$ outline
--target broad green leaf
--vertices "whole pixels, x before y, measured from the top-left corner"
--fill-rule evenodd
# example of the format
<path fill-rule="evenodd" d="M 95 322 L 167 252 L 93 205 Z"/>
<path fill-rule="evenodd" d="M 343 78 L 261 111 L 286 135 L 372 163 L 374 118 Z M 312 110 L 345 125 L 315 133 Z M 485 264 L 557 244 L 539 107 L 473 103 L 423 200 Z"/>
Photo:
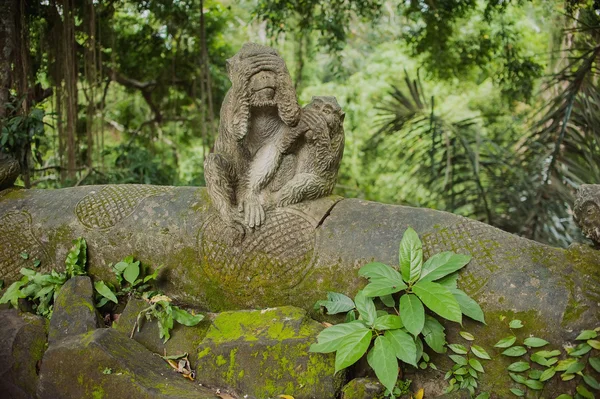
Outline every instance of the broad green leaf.
<path fill-rule="evenodd" d="M 485 349 L 480 346 L 476 345 L 472 345 L 471 347 L 471 351 L 478 357 L 482 359 L 491 360 L 491 358 L 487 352 L 486 353 Z"/>
<path fill-rule="evenodd" d="M 527 351 L 525 347 L 520 346 L 516 346 L 507 349 L 501 354 L 512 357 L 516 357 L 524 355 Z"/>
<path fill-rule="evenodd" d="M 140 272 L 139 263 L 140 262 L 133 262 L 135 263 L 130 263 L 124 271 L 123 274 L 124 279 L 132 285 L 134 285 L 134 283 L 138 277 Z"/>
<path fill-rule="evenodd" d="M 542 374 L 542 371 L 540 370 L 535 369 L 531 369 L 528 374 L 528 378 L 531 379 L 539 380 Z"/>
<path fill-rule="evenodd" d="M 441 252 L 434 255 L 427 259 L 424 263 L 422 269 L 421 276 L 421 280 L 435 270 L 447 263 L 455 252 L 449 251 L 444 251 L 446 252 Z"/>
<path fill-rule="evenodd" d="M 577 373 L 581 371 L 585 368 L 585 363 L 583 362 L 574 362 L 576 363 L 572 363 L 565 371 L 566 373 L 573 374 Z"/>
<path fill-rule="evenodd" d="M 404 326 L 412 335 L 417 336 L 423 329 L 425 321 L 425 314 L 423 305 L 419 299 L 414 294 L 407 294 L 400 297 L 399 306 L 401 319 Z"/>
<path fill-rule="evenodd" d="M 577 362 L 577 359 L 573 358 L 569 358 L 567 359 L 566 359 L 559 361 L 555 367 L 556 370 L 559 371 L 565 371 L 572 365 Z"/>
<path fill-rule="evenodd" d="M 583 379 L 586 384 L 595 390 L 600 390 L 600 385 L 598 381 L 592 376 L 588 374 L 583 374 Z"/>
<path fill-rule="evenodd" d="M 484 369 L 479 360 L 472 358 L 474 359 L 469 359 L 469 365 L 475 370 L 479 372 L 484 373 Z"/>
<path fill-rule="evenodd" d="M 372 278 L 380 278 L 394 280 L 401 279 L 401 276 L 399 272 L 393 268 L 385 264 L 377 262 L 372 262 L 374 263 L 369 263 L 361 267 L 358 272 L 359 276 L 371 279 Z"/>
<path fill-rule="evenodd" d="M 423 350 L 423 343 L 419 336 L 418 336 L 414 338 L 414 340 L 417 352 L 416 359 L 417 362 L 421 359 L 424 353 Z"/>
<path fill-rule="evenodd" d="M 406 363 L 417 367 L 417 347 L 412 337 L 408 334 L 401 330 L 389 330 L 385 332 L 385 336 L 392 346 L 393 352 L 397 358 Z"/>
<path fill-rule="evenodd" d="M 509 324 L 509 327 L 512 329 L 518 329 L 523 327 L 522 321 L 521 320 L 515 319 L 516 320 L 512 320 Z"/>
<path fill-rule="evenodd" d="M 594 399 L 595 397 L 593 394 L 582 385 L 578 385 L 576 388 L 577 393 L 583 397 L 587 399 Z"/>
<path fill-rule="evenodd" d="M 8 303 L 10 302 L 13 307 L 16 308 L 18 307 L 18 299 L 25 298 L 25 295 L 22 294 L 21 289 L 26 282 L 24 281 L 26 278 L 25 276 L 24 278 L 13 283 L 8 287 L 3 295 L 0 299 L 0 304 Z"/>
<path fill-rule="evenodd" d="M 535 353 L 530 356 L 530 360 L 534 362 L 543 366 L 548 366 L 550 365 L 547 359 L 548 358 L 546 358 L 542 356 L 537 353 Z"/>
<path fill-rule="evenodd" d="M 457 355 L 449 355 L 450 359 L 452 360 L 457 364 L 461 366 L 466 366 L 468 363 L 467 359 L 463 356 Z"/>
<path fill-rule="evenodd" d="M 173 317 L 175 321 L 186 326 L 194 326 L 204 319 L 203 314 L 193 315 L 182 309 L 176 306 L 172 306 Z"/>
<path fill-rule="evenodd" d="M 542 347 L 548 344 L 549 342 L 543 339 L 534 337 L 529 337 L 524 340 L 524 344 L 529 347 L 535 348 Z"/>
<path fill-rule="evenodd" d="M 590 357 L 588 360 L 589 363 L 592 367 L 595 370 L 600 373 L 600 358 L 596 357 Z"/>
<path fill-rule="evenodd" d="M 574 348 L 574 350 L 569 353 L 569 355 L 575 357 L 579 357 L 584 355 L 588 353 L 592 348 L 591 346 L 586 343 L 581 344 Z"/>
<path fill-rule="evenodd" d="M 114 269 L 121 273 L 127 268 L 129 264 L 126 262 L 123 261 L 119 262 L 113 266 Z"/>
<path fill-rule="evenodd" d="M 509 375 L 515 382 L 519 383 L 524 384 L 527 379 L 527 378 L 522 375 L 513 373 L 509 373 Z"/>
<path fill-rule="evenodd" d="M 345 320 L 346 323 L 349 323 L 356 320 L 356 312 L 354 309 L 347 312 Z"/>
<path fill-rule="evenodd" d="M 35 259 L 33 262 L 33 266 L 37 268 L 40 266 L 41 262 L 39 259 Z"/>
<path fill-rule="evenodd" d="M 597 332 L 593 330 L 583 330 L 576 338 L 576 340 L 584 340 L 593 339 L 597 337 Z"/>
<path fill-rule="evenodd" d="M 365 286 L 363 290 L 364 294 L 368 297 L 373 297 L 389 295 L 398 292 L 407 288 L 407 286 L 402 280 L 399 275 L 399 279 L 393 280 L 386 278 L 371 278 L 370 283 Z"/>
<path fill-rule="evenodd" d="M 391 343 L 386 336 L 378 336 L 375 340 L 374 345 L 367 355 L 367 361 L 375 373 L 380 382 L 391 392 L 392 392 L 396 384 L 398 376 L 398 363 Z"/>
<path fill-rule="evenodd" d="M 523 383 L 529 388 L 535 390 L 541 390 L 543 389 L 543 385 L 540 381 L 528 379 Z"/>
<path fill-rule="evenodd" d="M 380 296 L 380 299 L 384 305 L 388 307 L 393 308 L 397 305 L 396 304 L 394 297 L 390 294 L 386 295 Z"/>
<path fill-rule="evenodd" d="M 472 256 L 452 253 L 451 256 L 447 259 L 445 263 L 441 263 L 445 259 L 446 255 L 440 256 L 440 260 L 435 260 L 425 274 L 425 267 L 424 265 L 420 281 L 434 281 L 456 272 L 468 264 Z M 434 255 L 430 260 L 434 258 L 435 256 L 445 254 L 445 253 Z"/>
<path fill-rule="evenodd" d="M 561 375 L 561 380 L 564 381 L 569 381 L 575 378 L 575 375 L 573 374 L 569 374 L 565 373 Z"/>
<path fill-rule="evenodd" d="M 461 367 L 457 369 L 454 372 L 455 375 L 464 375 L 468 374 L 468 369 L 465 367 Z"/>
<path fill-rule="evenodd" d="M 555 398 L 556 399 L 572 399 L 574 398 L 570 395 L 564 394 L 562 394 Z"/>
<path fill-rule="evenodd" d="M 454 288 L 449 289 L 449 290 L 457 301 L 460 307 L 462 313 L 471 318 L 484 324 L 486 324 L 483 312 L 478 303 L 461 290 Z"/>
<path fill-rule="evenodd" d="M 556 374 L 556 370 L 552 367 L 547 369 L 542 372 L 539 378 L 539 381 L 542 382 L 546 381 L 550 379 Z"/>
<path fill-rule="evenodd" d="M 463 345 L 459 344 L 449 344 L 448 347 L 451 351 L 457 354 L 463 355 L 468 353 L 468 349 Z"/>
<path fill-rule="evenodd" d="M 442 317 L 454 322 L 462 323 L 462 313 L 459 305 L 457 301 L 449 290 L 437 283 L 425 281 L 420 281 L 413 286 L 413 291 L 429 309 Z"/>
<path fill-rule="evenodd" d="M 511 346 L 515 343 L 516 339 L 516 336 L 509 336 L 502 339 L 495 344 L 494 347 L 499 348 L 507 348 Z"/>
<path fill-rule="evenodd" d="M 435 318 L 429 315 L 425 315 L 425 321 L 424 326 L 422 330 L 422 334 L 427 345 L 437 353 L 445 353 L 446 351 L 445 346 L 446 342 L 446 338 L 445 329 Z"/>
<path fill-rule="evenodd" d="M 553 357 L 556 356 L 558 356 L 562 353 L 558 350 L 553 350 L 551 351 L 544 350 L 540 351 L 537 351 L 536 354 L 542 357 L 547 358 Z"/>
<path fill-rule="evenodd" d="M 588 345 L 595 349 L 600 350 L 600 341 L 598 340 L 589 340 L 587 341 L 586 341 Z"/>
<path fill-rule="evenodd" d="M 403 327 L 403 325 L 400 317 L 395 315 L 385 315 L 377 318 L 373 325 L 373 329 L 380 330 L 399 329 Z"/>
<path fill-rule="evenodd" d="M 450 289 L 451 288 L 457 288 L 458 272 L 456 272 L 438 280 L 436 282 L 445 287 Z"/>
<path fill-rule="evenodd" d="M 367 350 L 370 344 L 372 336 L 372 331 L 368 329 L 360 329 L 362 330 L 355 331 L 347 335 L 342 342 L 336 353 L 335 364 L 335 373 L 353 364 L 363 356 Z"/>
<path fill-rule="evenodd" d="M 510 391 L 512 393 L 516 396 L 519 397 L 523 397 L 525 396 L 525 392 L 517 388 L 511 388 Z"/>
<path fill-rule="evenodd" d="M 362 330 L 363 331 L 369 331 L 361 322 L 351 322 L 336 325 L 326 328 L 317 336 L 317 343 L 311 345 L 310 352 L 330 353 L 336 351 L 341 345 L 344 339 L 351 333 Z"/>
<path fill-rule="evenodd" d="M 118 302 L 117 298 L 113 292 L 104 282 L 105 281 L 97 281 L 93 284 L 97 292 L 104 297 L 111 301 L 115 303 L 119 303 Z"/>
<path fill-rule="evenodd" d="M 473 341 L 475 338 L 471 333 L 464 331 L 460 331 L 459 333 L 464 339 L 469 341 Z"/>
<path fill-rule="evenodd" d="M 530 364 L 524 361 L 519 361 L 513 363 L 509 365 L 507 369 L 510 371 L 515 372 L 521 372 L 530 369 Z"/>
<path fill-rule="evenodd" d="M 404 233 L 400 243 L 399 254 L 399 263 L 402 276 L 405 282 L 412 282 L 417 281 L 420 275 L 423 262 L 422 243 L 414 229 L 409 226 Z"/>
<path fill-rule="evenodd" d="M 490 394 L 486 392 L 483 392 L 479 394 L 475 399 L 488 399 L 490 398 Z"/>
<path fill-rule="evenodd" d="M 351 298 L 343 294 L 334 292 L 327 292 L 328 300 L 318 301 L 315 305 L 317 311 L 321 306 L 326 308 L 328 314 L 335 314 L 347 312 L 355 308 L 355 305 Z"/>
<path fill-rule="evenodd" d="M 373 299 L 366 296 L 363 291 L 359 291 L 356 295 L 354 300 L 356 308 L 363 320 L 371 327 L 377 317 L 377 312 L 374 304 Z"/>

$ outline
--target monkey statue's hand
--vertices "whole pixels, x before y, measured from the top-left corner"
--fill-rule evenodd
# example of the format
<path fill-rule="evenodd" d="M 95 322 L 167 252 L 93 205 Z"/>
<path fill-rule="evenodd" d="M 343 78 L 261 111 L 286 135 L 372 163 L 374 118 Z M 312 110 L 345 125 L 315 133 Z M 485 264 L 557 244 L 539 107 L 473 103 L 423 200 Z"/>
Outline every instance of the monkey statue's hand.
<path fill-rule="evenodd" d="M 244 213 L 244 220 L 247 226 L 251 228 L 259 227 L 260 225 L 264 223 L 266 216 L 263 208 L 258 197 L 254 196 L 248 196 L 240 203 L 239 207 L 239 211 Z"/>

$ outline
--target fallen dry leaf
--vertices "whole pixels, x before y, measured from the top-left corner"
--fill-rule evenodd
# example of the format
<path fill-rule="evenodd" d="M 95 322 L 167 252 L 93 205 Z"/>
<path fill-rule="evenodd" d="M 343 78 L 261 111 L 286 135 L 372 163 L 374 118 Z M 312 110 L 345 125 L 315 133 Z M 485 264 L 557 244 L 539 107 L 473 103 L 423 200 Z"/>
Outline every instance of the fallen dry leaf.
<path fill-rule="evenodd" d="M 234 397 L 226 393 L 221 393 L 217 395 L 222 399 L 235 399 Z"/>
<path fill-rule="evenodd" d="M 411 397 L 414 399 L 423 399 L 424 395 L 424 390 L 425 389 L 421 388 Z"/>
<path fill-rule="evenodd" d="M 333 326 L 333 324 L 326 322 L 322 322 L 321 324 L 327 328 L 328 327 L 329 327 Z"/>
<path fill-rule="evenodd" d="M 284 399 L 294 399 L 294 397 L 290 395 L 280 395 L 277 397 Z"/>

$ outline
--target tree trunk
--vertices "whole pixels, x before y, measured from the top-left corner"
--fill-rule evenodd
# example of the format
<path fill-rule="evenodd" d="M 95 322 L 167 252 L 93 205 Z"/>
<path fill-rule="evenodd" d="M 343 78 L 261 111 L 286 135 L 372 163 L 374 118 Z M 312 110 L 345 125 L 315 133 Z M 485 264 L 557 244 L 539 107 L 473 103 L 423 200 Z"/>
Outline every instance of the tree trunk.
<path fill-rule="evenodd" d="M 5 0 L 0 8 L 0 123 L 7 113 L 6 106 L 9 101 L 11 82 L 12 69 L 11 67 L 14 50 L 15 24 L 16 1 L 12 0 Z"/>

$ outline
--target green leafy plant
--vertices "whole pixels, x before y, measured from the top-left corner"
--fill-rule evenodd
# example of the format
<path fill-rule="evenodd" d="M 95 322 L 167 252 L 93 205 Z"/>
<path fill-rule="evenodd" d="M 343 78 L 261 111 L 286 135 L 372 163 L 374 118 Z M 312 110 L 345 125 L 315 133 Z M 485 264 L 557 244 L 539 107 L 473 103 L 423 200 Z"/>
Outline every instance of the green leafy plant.
<path fill-rule="evenodd" d="M 319 334 L 317 343 L 311 346 L 310 351 L 324 353 L 336 352 L 335 365 L 336 372 L 354 364 L 367 352 L 367 361 L 391 397 L 398 378 L 398 360 L 416 367 L 436 367 L 428 362 L 428 356 L 423 350 L 423 340 L 434 352 L 445 353 L 445 329 L 436 318 L 426 312 L 426 308 L 435 314 L 451 321 L 461 323 L 463 314 L 485 324 L 483 312 L 477 303 L 457 287 L 458 271 L 469 263 L 471 257 L 450 252 L 443 252 L 435 255 L 423 262 L 422 244 L 417 234 L 412 228 L 408 228 L 403 235 L 399 249 L 399 270 L 379 262 L 366 264 L 359 271 L 359 275 L 368 279 L 369 283 L 352 299 L 340 293 L 328 293 L 328 300 L 316 302 L 316 308 L 325 307 L 330 314 L 347 312 L 346 323 L 335 325 L 325 329 Z M 388 310 L 377 310 L 373 299 L 377 297 Z"/>
<path fill-rule="evenodd" d="M 468 343 L 467 345 L 459 344 L 449 344 L 448 348 L 454 353 L 448 356 L 456 364 L 445 374 L 445 379 L 450 381 L 445 393 L 450 393 L 462 389 L 469 391 L 471 397 L 475 394 L 478 384 L 479 373 L 484 373 L 485 371 L 480 359 L 485 360 L 491 360 L 491 358 L 485 349 L 480 346 L 474 344 L 475 337 L 471 334 L 462 330 L 460 334 Z M 489 394 L 485 393 L 478 394 L 477 399 L 489 398 Z"/>
<path fill-rule="evenodd" d="M 98 281 L 94 284 L 96 291 L 99 295 L 97 299 L 97 307 L 101 307 L 105 305 L 110 301 L 118 303 L 117 297 L 132 294 L 139 296 L 151 293 L 153 289 L 151 282 L 157 278 L 158 273 L 162 266 L 158 267 L 150 274 L 148 274 L 149 270 L 140 261 L 136 261 L 132 256 L 128 256 L 122 261 L 108 267 L 115 273 L 118 284 L 115 287 L 113 284 L 102 281 Z"/>
<path fill-rule="evenodd" d="M 155 318 L 158 322 L 160 338 L 167 342 L 170 337 L 170 332 L 173 328 L 174 321 L 187 326 L 194 326 L 204 319 L 204 315 L 194 315 L 172 304 L 170 298 L 161 294 L 152 286 L 152 282 L 157 278 L 160 267 L 149 273 L 149 268 L 144 266 L 140 261 L 136 261 L 133 256 L 129 256 L 109 268 L 116 274 L 117 285 L 100 281 L 95 282 L 94 286 L 97 293 L 97 307 L 100 308 L 111 302 L 118 304 L 120 298 L 132 296 L 140 297 L 148 302 L 149 306 L 140 311 L 131 333 L 131 338 L 142 326 L 141 321 L 145 319 L 149 321 Z"/>
<path fill-rule="evenodd" d="M 86 256 L 87 247 L 86 242 L 83 238 L 79 238 L 73 241 L 73 246 L 68 253 L 65 262 L 66 267 L 64 273 L 59 273 L 53 270 L 48 273 L 43 273 L 27 268 L 22 268 L 20 271 L 23 277 L 9 286 L 6 291 L 0 299 L 0 303 L 11 303 L 12 307 L 18 308 L 18 299 L 26 299 L 32 303 L 32 308 L 40 315 L 51 319 L 54 300 L 62 285 L 73 276 L 86 274 Z M 26 251 L 20 255 L 25 260 L 29 259 L 29 255 Z M 39 267 L 40 261 L 36 259 L 32 261 L 34 267 Z"/>
<path fill-rule="evenodd" d="M 148 307 L 140 311 L 130 337 L 132 337 L 137 327 L 138 333 L 141 326 L 141 322 L 144 318 L 149 321 L 154 318 L 158 321 L 159 331 L 159 336 L 166 343 L 170 337 L 170 331 L 173 327 L 175 321 L 186 326 L 194 326 L 204 319 L 204 316 L 200 314 L 196 315 L 190 313 L 183 309 L 171 304 L 171 299 L 164 295 L 154 295 L 150 297 L 145 294 L 144 299 L 149 303 Z"/>
<path fill-rule="evenodd" d="M 543 348 L 551 344 L 544 339 L 533 336 L 529 336 L 522 340 L 522 345 L 517 344 L 518 338 L 514 331 L 525 327 L 520 320 L 513 320 L 508 324 L 512 334 L 497 342 L 494 346 L 499 349 L 504 356 L 515 358 L 515 362 L 511 363 L 507 368 L 510 378 L 519 385 L 510 389 L 511 393 L 518 397 L 525 397 L 529 391 L 542 391 L 547 381 L 558 377 L 559 373 L 562 381 L 570 381 L 578 377 L 581 378 L 581 382 L 577 385 L 573 396 L 565 393 L 559 395 L 556 399 L 593 399 L 594 395 L 589 389 L 600 390 L 597 373 L 600 373 L 600 358 L 598 352 L 600 345 L 598 338 L 599 327 L 594 330 L 584 330 L 575 339 L 580 342 L 575 346 L 567 347 L 563 351 L 559 349 L 549 350 Z"/>

